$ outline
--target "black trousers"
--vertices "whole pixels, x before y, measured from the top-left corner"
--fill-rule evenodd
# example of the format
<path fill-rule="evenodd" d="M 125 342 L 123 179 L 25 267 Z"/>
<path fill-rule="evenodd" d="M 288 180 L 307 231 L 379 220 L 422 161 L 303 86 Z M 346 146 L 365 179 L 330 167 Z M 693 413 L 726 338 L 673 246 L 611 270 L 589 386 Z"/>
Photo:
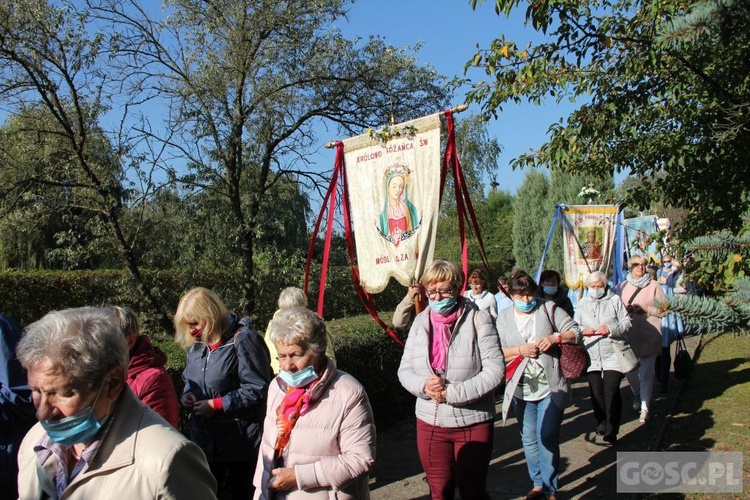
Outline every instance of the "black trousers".
<path fill-rule="evenodd" d="M 657 358 L 655 364 L 656 379 L 660 387 L 661 393 L 667 392 L 671 366 L 672 361 L 670 347 L 662 347 L 661 353 Z"/>
<path fill-rule="evenodd" d="M 587 373 L 594 415 L 597 421 L 597 425 L 602 423 L 606 423 L 606 428 L 605 435 L 612 436 L 616 436 L 619 431 L 621 417 L 622 403 L 620 393 L 620 385 L 623 375 L 621 372 L 612 370 L 606 370 L 602 371 L 591 371 Z"/>
<path fill-rule="evenodd" d="M 246 500 L 253 497 L 254 493 L 254 487 L 252 483 L 255 464 L 255 462 L 211 462 L 209 465 L 211 471 L 218 483 L 219 497 L 228 497 L 226 490 L 231 490 L 231 496 L 232 500 Z"/>

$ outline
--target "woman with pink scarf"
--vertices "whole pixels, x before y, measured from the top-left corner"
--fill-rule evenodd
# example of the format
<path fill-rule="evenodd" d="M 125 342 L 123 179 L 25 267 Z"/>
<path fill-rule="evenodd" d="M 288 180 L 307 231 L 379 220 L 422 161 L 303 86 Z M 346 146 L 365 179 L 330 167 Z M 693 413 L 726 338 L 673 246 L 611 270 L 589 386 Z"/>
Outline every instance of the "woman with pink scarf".
<path fill-rule="evenodd" d="M 331 359 L 325 355 L 328 340 L 326 325 L 316 313 L 300 306 L 279 311 L 275 316 L 269 332 L 278 354 L 279 374 L 271 383 L 268 394 L 268 404 L 258 462 L 255 472 L 255 499 L 360 499 L 369 498 L 369 471 L 375 459 L 375 429 L 372 411 L 364 388 L 354 377 L 338 369 Z"/>
<path fill-rule="evenodd" d="M 457 265 L 444 260 L 436 260 L 425 271 L 421 281 L 430 305 L 415 318 L 409 333 L 398 373 L 401 384 L 416 397 L 417 443 L 420 458 L 433 499 L 452 499 L 457 485 L 462 499 L 487 499 L 486 478 L 492 450 L 495 409 L 493 391 L 504 379 L 505 364 L 493 320 L 487 311 L 480 311 L 476 305 L 462 297 L 463 275 Z"/>

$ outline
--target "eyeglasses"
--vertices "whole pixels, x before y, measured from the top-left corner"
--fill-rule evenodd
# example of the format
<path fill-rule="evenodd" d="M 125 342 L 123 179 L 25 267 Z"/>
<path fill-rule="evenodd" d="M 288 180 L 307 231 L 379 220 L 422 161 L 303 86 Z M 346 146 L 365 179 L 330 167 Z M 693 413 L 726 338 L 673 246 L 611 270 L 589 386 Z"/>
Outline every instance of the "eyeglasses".
<path fill-rule="evenodd" d="M 641 264 L 633 264 L 629 267 L 632 269 L 639 267 L 641 267 L 645 268 L 646 266 L 647 265 L 643 263 Z"/>
<path fill-rule="evenodd" d="M 450 297 L 453 293 L 456 287 L 448 289 L 444 289 L 426 290 L 425 293 L 428 298 L 434 298 L 438 296 L 445 298 Z"/>

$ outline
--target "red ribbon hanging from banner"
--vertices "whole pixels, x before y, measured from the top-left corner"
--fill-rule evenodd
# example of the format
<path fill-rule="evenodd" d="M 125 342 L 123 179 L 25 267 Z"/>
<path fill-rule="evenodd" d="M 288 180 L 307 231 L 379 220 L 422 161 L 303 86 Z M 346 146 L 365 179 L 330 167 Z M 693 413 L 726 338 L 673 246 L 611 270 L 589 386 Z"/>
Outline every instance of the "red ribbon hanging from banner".
<path fill-rule="evenodd" d="M 468 251 L 464 220 L 469 224 L 477 240 L 480 256 L 487 271 L 491 274 L 489 261 L 487 257 L 475 211 L 469 193 L 468 186 L 464 178 L 457 151 L 453 114 L 452 110 L 446 110 L 444 114 L 446 121 L 448 132 L 441 183 L 441 195 L 448 169 L 450 164 L 454 179 L 454 189 L 459 220 L 459 227 L 461 242 L 462 269 L 465 277 L 464 288 L 466 288 L 468 277 Z M 501 292 L 510 297 L 506 289 L 498 284 Z"/>
<path fill-rule="evenodd" d="M 379 316 L 374 302 L 368 292 L 361 286 L 359 273 L 354 248 L 349 201 L 348 185 L 345 166 L 343 142 L 338 141 L 333 174 L 330 186 L 323 200 L 322 208 L 315 225 L 310 242 L 305 270 L 304 290 L 307 295 L 312 256 L 322 220 L 327 204 L 328 208 L 328 224 L 324 246 L 323 261 L 321 271 L 320 286 L 317 311 L 319 315 L 323 317 L 324 292 L 328 267 L 336 198 L 336 193 L 338 189 L 338 179 L 341 175 L 342 194 L 342 209 L 344 217 L 344 229 L 353 282 L 358 297 L 368 313 L 399 345 L 404 346 L 403 342 L 395 333 Z"/>
<path fill-rule="evenodd" d="M 343 167 L 343 153 L 341 158 L 336 158 L 331 182 L 322 202 L 321 210 L 316 221 L 311 237 L 305 268 L 304 289 L 305 294 L 308 295 L 309 277 L 314 249 L 327 203 L 329 207 L 329 216 L 324 247 L 324 252 L 323 265 L 321 272 L 317 312 L 322 317 L 323 302 L 327 273 L 328 261 L 330 250 L 330 244 L 332 231 L 336 192 L 338 187 L 338 178 L 339 172 Z"/>

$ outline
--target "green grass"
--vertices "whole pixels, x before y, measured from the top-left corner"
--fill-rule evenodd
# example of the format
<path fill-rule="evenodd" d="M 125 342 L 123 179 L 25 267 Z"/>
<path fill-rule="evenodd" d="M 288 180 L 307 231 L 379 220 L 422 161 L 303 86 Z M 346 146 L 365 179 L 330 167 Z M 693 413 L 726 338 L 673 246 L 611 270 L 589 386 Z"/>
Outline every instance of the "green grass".
<path fill-rule="evenodd" d="M 713 334 L 704 336 L 697 363 L 685 385 L 675 409 L 667 425 L 662 443 L 662 449 L 666 451 L 688 451 L 743 452 L 743 489 L 745 493 L 740 495 L 721 495 L 722 498 L 747 498 L 750 493 L 750 452 L 750 337 L 744 335 Z M 714 498 L 718 495 L 690 494 L 683 497 L 689 499 Z"/>

